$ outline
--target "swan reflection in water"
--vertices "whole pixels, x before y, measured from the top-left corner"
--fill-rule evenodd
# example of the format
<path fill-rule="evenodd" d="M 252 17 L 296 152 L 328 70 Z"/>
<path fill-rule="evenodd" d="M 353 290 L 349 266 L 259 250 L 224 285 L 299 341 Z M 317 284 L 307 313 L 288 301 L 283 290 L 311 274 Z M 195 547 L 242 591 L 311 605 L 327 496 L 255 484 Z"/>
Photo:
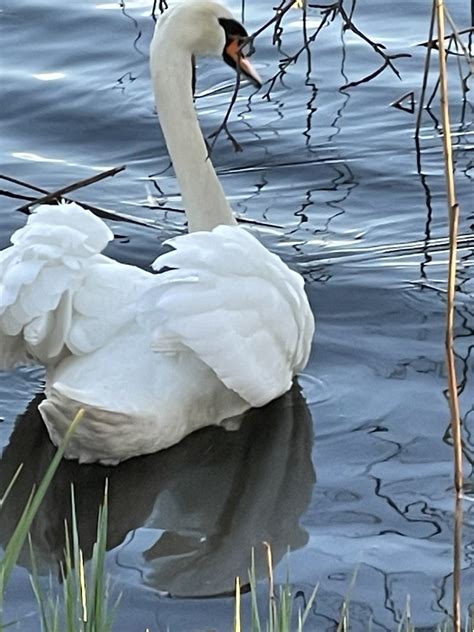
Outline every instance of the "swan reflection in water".
<path fill-rule="evenodd" d="M 105 483 L 108 478 L 108 502 L 109 520 L 107 546 L 109 550 L 119 546 L 130 532 L 142 527 L 159 530 L 156 542 L 143 551 L 144 579 L 148 585 L 174 596 L 186 597 L 209 596 L 232 592 L 236 576 L 247 578 L 252 547 L 256 547 L 256 577 L 266 576 L 266 561 L 262 541 L 270 543 L 275 564 L 290 549 L 302 547 L 307 542 L 307 535 L 298 522 L 309 503 L 315 479 L 311 456 L 313 439 L 312 418 L 299 386 L 295 384 L 290 392 L 263 408 L 250 410 L 239 419 L 238 429 L 232 432 L 219 428 L 208 428 L 195 432 L 176 446 L 155 454 L 131 459 L 117 466 L 83 465 L 63 460 L 32 526 L 31 536 L 40 573 L 55 570 L 64 556 L 64 521 L 71 519 L 70 492 L 73 483 L 81 547 L 87 560 L 90 556 L 95 539 L 98 509 L 103 499 Z M 0 529 L 1 542 L 5 545 L 13 531 L 33 487 L 38 485 L 55 452 L 37 409 L 43 396 L 37 396 L 18 420 L 0 464 L 0 492 L 6 488 L 20 464 L 25 464 L 2 510 Z M 30 556 L 26 546 L 19 561 L 24 566 L 30 566 Z"/>

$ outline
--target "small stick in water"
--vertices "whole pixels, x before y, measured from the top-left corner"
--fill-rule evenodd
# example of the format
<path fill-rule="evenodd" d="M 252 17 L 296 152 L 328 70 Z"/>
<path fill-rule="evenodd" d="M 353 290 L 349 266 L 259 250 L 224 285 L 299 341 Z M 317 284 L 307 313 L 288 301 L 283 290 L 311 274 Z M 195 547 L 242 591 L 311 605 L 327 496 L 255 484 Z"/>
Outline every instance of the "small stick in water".
<path fill-rule="evenodd" d="M 111 177 L 124 170 L 125 170 L 126 166 L 120 166 L 95 175 L 85 179 L 80 180 L 67 186 L 47 194 L 40 198 L 37 198 L 34 202 L 30 202 L 22 207 L 19 208 L 20 211 L 27 211 L 31 206 L 46 203 L 52 200 L 63 197 L 67 193 L 89 185 L 99 181 L 107 177 Z"/>

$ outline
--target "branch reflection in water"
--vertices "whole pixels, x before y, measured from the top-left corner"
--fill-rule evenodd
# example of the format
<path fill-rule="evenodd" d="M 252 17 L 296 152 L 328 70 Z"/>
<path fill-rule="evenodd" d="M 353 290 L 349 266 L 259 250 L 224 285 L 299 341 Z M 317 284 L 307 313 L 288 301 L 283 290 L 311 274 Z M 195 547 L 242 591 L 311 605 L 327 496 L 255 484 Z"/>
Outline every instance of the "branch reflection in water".
<path fill-rule="evenodd" d="M 232 592 L 236 576 L 247 578 L 252 546 L 256 548 L 256 573 L 259 578 L 267 575 L 266 560 L 262 540 L 270 543 L 276 564 L 289 549 L 301 548 L 307 541 L 307 533 L 299 524 L 300 517 L 310 502 L 315 476 L 311 458 L 313 435 L 312 417 L 299 387 L 296 383 L 290 392 L 263 408 L 249 411 L 238 420 L 238 430 L 227 432 L 221 428 L 209 428 L 196 432 L 172 448 L 155 454 L 129 460 L 115 467 L 80 465 L 72 461 L 62 462 L 30 533 L 40 573 L 55 572 L 63 556 L 64 542 L 64 520 L 71 521 L 70 488 L 74 485 L 80 542 L 86 559 L 90 558 L 96 534 L 97 512 L 103 498 L 105 479 L 109 481 L 109 511 L 108 550 L 120 547 L 129 532 L 147 527 L 146 550 L 140 550 L 141 566 L 137 570 L 143 574 L 146 584 L 174 596 L 189 597 L 218 595 Z M 24 464 L 14 489 L 2 510 L 0 542 L 7 542 L 20 516 L 32 489 L 41 479 L 55 450 L 49 439 L 37 409 L 42 398 L 40 394 L 30 404 L 25 413 L 18 418 L 14 432 L 0 462 L 0 493 L 9 483 L 20 464 Z M 23 566 L 30 567 L 30 556 L 26 547 L 19 561 Z M 157 529 L 157 540 L 150 546 L 149 534 Z"/>

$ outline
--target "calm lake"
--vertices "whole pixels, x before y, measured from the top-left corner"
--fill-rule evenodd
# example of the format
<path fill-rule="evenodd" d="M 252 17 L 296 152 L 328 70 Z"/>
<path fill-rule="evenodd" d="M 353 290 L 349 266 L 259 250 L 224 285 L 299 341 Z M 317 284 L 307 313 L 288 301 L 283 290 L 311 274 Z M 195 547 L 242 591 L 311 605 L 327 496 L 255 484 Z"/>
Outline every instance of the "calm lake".
<path fill-rule="evenodd" d="M 343 599 L 350 592 L 352 630 L 397 630 L 409 594 L 414 622 L 423 630 L 431 630 L 451 612 L 453 516 L 452 460 L 444 344 L 448 228 L 438 94 L 422 119 L 419 154 L 414 141 L 416 114 L 390 105 L 412 90 L 418 107 L 423 71 L 431 8 L 429 0 L 360 0 L 343 4 L 359 30 L 392 54 L 410 54 L 394 61 L 402 80 L 388 68 L 371 81 L 351 86 L 377 70 L 384 61 L 368 43 L 344 27 L 340 14 L 327 22 L 311 46 L 274 86 L 269 97 L 243 84 L 228 125 L 244 150 L 236 153 L 224 134 L 217 140 L 212 157 L 229 199 L 239 216 L 275 225 L 249 229 L 304 276 L 317 323 L 310 363 L 289 395 L 246 416 L 239 430 L 205 429 L 172 449 L 111 468 L 63 463 L 35 522 L 31 536 L 44 586 L 56 581 L 64 543 L 64 518 L 70 514 L 70 485 L 74 483 L 81 541 L 86 556 L 90 556 L 105 480 L 109 480 L 109 534 L 107 563 L 113 594 L 123 593 L 114 632 L 232 630 L 234 576 L 247 583 L 251 547 L 256 547 L 256 573 L 264 581 L 266 574 L 264 540 L 272 545 L 276 582 L 284 582 L 288 568 L 302 607 L 316 584 L 321 585 L 306 628 L 311 632 L 336 630 Z M 0 173 L 51 191 L 114 166 L 127 164 L 127 171 L 71 194 L 72 199 L 151 221 L 152 227 L 111 220 L 116 239 L 107 250 L 108 256 L 146 268 L 162 250 L 161 241 L 185 230 L 184 215 L 159 209 L 159 205 L 180 208 L 181 199 L 155 114 L 148 68 L 148 48 L 154 26 L 151 0 L 60 2 L 56 0 L 3 0 L 0 4 L 1 54 Z M 463 606 L 474 603 L 474 518 L 472 465 L 474 449 L 474 320 L 473 107 L 462 95 L 458 63 L 463 77 L 469 73 L 464 58 L 453 54 L 449 59 L 457 186 L 461 210 L 456 348 L 464 429 L 467 483 L 462 560 Z M 0 374 L 0 490 L 4 489 L 21 462 L 25 466 L 0 515 L 0 546 L 6 544 L 32 488 L 39 481 L 54 452 L 36 410 L 43 384 L 42 369 L 30 368 Z M 199 62 L 196 105 L 207 136 L 220 125 L 232 96 L 235 78 L 228 67 L 212 59 Z M 258 37 L 253 60 L 263 79 L 272 79 L 284 54 L 295 54 L 304 43 L 303 11 L 294 9 L 285 16 L 280 46 L 272 44 L 272 28 Z M 6 593 L 6 619 L 19 622 L 10 629 L 35 632 L 41 629 L 29 577 L 30 554 L 25 550 Z M 11 233 L 25 223 L 25 215 L 15 211 L 25 200 L 0 195 L 0 248 L 7 247 Z M 277 2 L 227 2 L 252 33 L 269 19 Z M 449 11 L 460 30 L 472 24 L 467 0 L 448 0 Z M 319 8 L 308 8 L 306 26 L 309 38 L 324 18 Z M 2 180 L 0 188 L 22 196 L 32 191 Z M 435 53 L 426 96 L 431 97 L 438 71 Z M 261 580 L 258 593 L 264 605 L 269 586 Z M 250 595 L 243 595 L 244 615 L 249 622 Z"/>

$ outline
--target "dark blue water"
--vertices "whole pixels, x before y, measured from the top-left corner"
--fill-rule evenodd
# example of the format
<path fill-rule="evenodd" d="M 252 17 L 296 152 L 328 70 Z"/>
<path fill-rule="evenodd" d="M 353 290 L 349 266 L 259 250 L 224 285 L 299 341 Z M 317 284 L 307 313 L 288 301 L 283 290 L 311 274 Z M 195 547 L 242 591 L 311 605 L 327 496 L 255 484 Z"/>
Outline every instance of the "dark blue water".
<path fill-rule="evenodd" d="M 252 412 L 237 432 L 205 429 L 167 452 L 130 461 L 117 468 L 62 466 L 34 526 L 32 536 L 41 572 L 56 574 L 63 544 L 63 517 L 68 515 L 70 482 L 75 482 L 80 531 L 86 555 L 91 553 L 97 510 L 108 476 L 110 516 L 108 565 L 113 593 L 124 592 L 115 630 L 166 630 L 184 632 L 231 629 L 235 574 L 245 583 L 251 547 L 257 546 L 257 575 L 265 576 L 264 539 L 273 546 L 276 581 L 284 581 L 289 565 L 294 586 L 308 598 L 315 584 L 321 584 L 307 629 L 333 630 L 356 569 L 358 573 L 350 595 L 353 630 L 396 630 L 409 593 L 415 624 L 430 630 L 451 611 L 453 515 L 452 472 L 444 352 L 444 319 L 447 261 L 447 216 L 437 96 L 421 124 L 421 157 L 414 143 L 415 116 L 389 105 L 411 90 L 419 100 L 425 49 L 417 45 L 428 37 L 430 3 L 358 0 L 354 15 L 356 26 L 392 53 L 410 53 L 396 62 L 401 81 L 388 68 L 374 80 L 353 88 L 343 87 L 375 71 L 383 60 L 365 43 L 342 27 L 340 16 L 323 29 L 311 49 L 311 69 L 304 52 L 266 99 L 249 87 L 242 88 L 229 126 L 244 150 L 237 154 L 223 135 L 216 145 L 212 156 L 232 205 L 240 215 L 280 226 L 258 230 L 261 240 L 305 276 L 317 324 L 312 357 L 297 389 L 268 408 Z M 157 202 L 180 208 L 179 192 L 155 116 L 148 71 L 148 46 L 155 22 L 150 18 L 151 1 L 60 4 L 57 0 L 3 0 L 0 13 L 2 106 L 0 118 L 0 172 L 51 190 L 116 165 L 127 164 L 126 172 L 70 195 L 74 199 L 156 222 L 153 228 L 111 221 L 116 239 L 107 252 L 113 257 L 145 267 L 158 255 L 162 240 L 185 229 L 182 215 L 150 208 Z M 461 211 L 456 347 L 464 428 L 467 484 L 471 491 L 474 442 L 473 173 L 473 110 L 461 91 L 456 57 L 449 60 L 457 187 Z M 0 535 L 4 545 L 34 484 L 54 453 L 32 403 L 25 416 L 15 421 L 42 386 L 42 370 L 29 368 L 0 376 L 0 439 L 5 447 L 0 466 L 2 488 L 22 461 L 25 465 L 14 494 L 1 511 Z M 204 132 L 211 133 L 221 122 L 233 90 L 233 76 L 225 65 L 206 60 L 199 64 L 197 105 Z M 280 52 L 266 33 L 258 39 L 254 61 L 263 78 L 273 77 L 283 53 L 293 53 L 303 44 L 301 10 L 288 13 Z M 29 554 L 24 554 L 7 593 L 6 608 L 21 631 L 39 630 L 28 576 Z M 463 606 L 473 602 L 473 504 L 466 498 L 464 510 Z M 0 247 L 6 247 L 10 233 L 24 223 L 26 217 L 14 210 L 24 202 L 0 195 Z M 245 6 L 246 27 L 252 32 L 270 16 L 273 2 Z M 461 29 L 470 25 L 468 2 L 450 0 L 450 12 Z M 310 9 L 307 27 L 311 35 L 322 19 L 318 9 Z M 32 193 L 2 180 L 0 188 L 25 195 Z M 436 74 L 435 59 L 427 93 L 431 95 Z M 241 1 L 228 2 L 240 16 Z M 265 601 L 266 586 L 262 582 L 259 595 Z"/>

